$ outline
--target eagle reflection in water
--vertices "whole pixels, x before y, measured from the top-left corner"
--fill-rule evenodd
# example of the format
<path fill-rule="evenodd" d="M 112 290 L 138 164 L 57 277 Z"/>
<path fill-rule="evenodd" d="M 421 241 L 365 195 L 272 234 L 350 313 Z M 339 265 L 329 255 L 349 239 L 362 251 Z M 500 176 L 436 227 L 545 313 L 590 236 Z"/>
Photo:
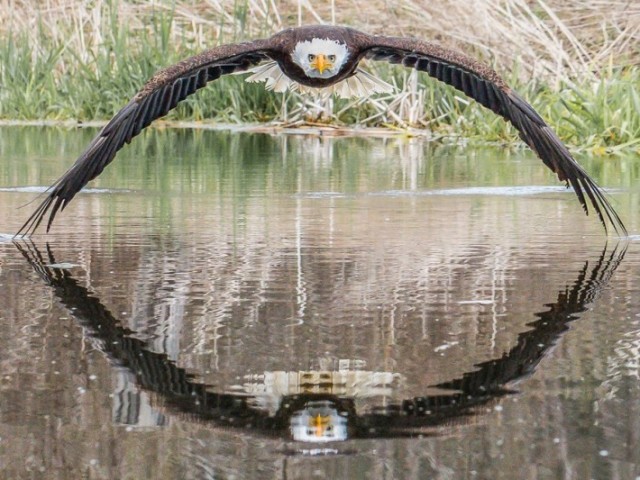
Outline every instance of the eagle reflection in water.
<path fill-rule="evenodd" d="M 555 303 L 546 304 L 544 310 L 535 314 L 535 320 L 528 324 L 530 330 L 520 334 L 514 346 L 499 358 L 481 363 L 459 377 L 432 386 L 439 392 L 376 407 L 364 413 L 356 411 L 356 398 L 390 388 L 397 375 L 387 372 L 342 371 L 312 372 L 268 372 L 248 391 L 239 393 L 215 392 L 211 386 L 200 382 L 161 353 L 152 352 L 145 341 L 139 339 L 116 318 L 87 287 L 81 285 L 68 270 L 57 268 L 53 253 L 47 244 L 47 259 L 38 250 L 33 243 L 21 242 L 16 245 L 29 263 L 46 283 L 93 343 L 114 364 L 127 369 L 136 380 L 139 387 L 153 394 L 167 415 L 176 414 L 213 426 L 241 429 L 246 432 L 297 441 L 323 444 L 357 438 L 407 437 L 422 435 L 436 435 L 448 426 L 463 423 L 472 415 L 480 414 L 502 397 L 515 392 L 507 384 L 532 374 L 548 350 L 557 343 L 568 327 L 605 286 L 624 257 L 626 246 L 606 247 L 595 261 L 586 261 L 573 283 L 559 290 Z M 333 449 L 315 448 L 323 454 Z"/>

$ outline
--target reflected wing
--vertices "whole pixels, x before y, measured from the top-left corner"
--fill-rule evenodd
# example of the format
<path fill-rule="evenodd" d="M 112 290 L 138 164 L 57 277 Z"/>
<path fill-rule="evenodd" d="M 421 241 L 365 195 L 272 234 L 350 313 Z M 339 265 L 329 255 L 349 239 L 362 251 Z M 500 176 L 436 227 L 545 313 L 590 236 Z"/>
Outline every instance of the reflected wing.
<path fill-rule="evenodd" d="M 619 235 L 626 235 L 627 231 L 619 217 L 599 187 L 575 160 L 566 147 L 552 130 L 529 104 L 514 91 L 490 68 L 458 52 L 432 44 L 412 39 L 375 36 L 371 38 L 366 54 L 366 58 L 400 64 L 424 72 L 437 79 L 454 87 L 512 123 L 519 132 L 521 137 L 559 178 L 572 186 L 585 212 L 589 213 L 587 198 L 607 231 L 605 216 Z"/>
<path fill-rule="evenodd" d="M 154 75 L 125 107 L 120 110 L 97 135 L 68 171 L 48 189 L 47 196 L 15 235 L 24 235 L 32 233 L 37 229 L 46 214 L 50 210 L 47 226 L 48 232 L 58 211 L 64 209 L 76 194 L 91 180 L 98 176 L 114 158 L 118 150 L 128 143 L 154 120 L 165 115 L 182 100 L 222 75 L 245 70 L 267 59 L 270 48 L 269 40 L 258 40 L 254 42 L 217 47 L 162 70 Z"/>

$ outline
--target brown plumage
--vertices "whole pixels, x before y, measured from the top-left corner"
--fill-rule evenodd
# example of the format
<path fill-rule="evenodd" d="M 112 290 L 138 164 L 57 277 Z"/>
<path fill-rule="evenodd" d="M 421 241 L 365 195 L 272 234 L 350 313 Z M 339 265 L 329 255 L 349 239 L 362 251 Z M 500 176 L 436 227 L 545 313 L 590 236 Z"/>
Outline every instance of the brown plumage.
<path fill-rule="evenodd" d="M 458 52 L 415 39 L 374 36 L 349 28 L 330 26 L 307 26 L 285 30 L 268 38 L 245 43 L 216 47 L 157 72 L 142 88 L 110 121 L 97 135 L 68 171 L 49 188 L 47 196 L 21 228 L 16 235 L 33 233 L 50 210 L 47 226 L 48 231 L 58 211 L 63 209 L 86 184 L 100 174 L 115 156 L 116 152 L 153 121 L 165 115 L 182 100 L 222 75 L 248 70 L 268 61 L 276 61 L 282 73 L 291 80 L 307 87 L 324 88 L 337 84 L 359 74 L 358 65 L 363 58 L 399 64 L 421 71 L 456 88 L 513 124 L 523 139 L 561 180 L 572 186 L 584 211 L 589 214 L 589 202 L 606 229 L 609 222 L 619 235 L 626 235 L 626 228 L 602 191 L 575 160 L 553 131 L 527 102 L 511 89 L 493 69 Z M 343 60 L 322 76 L 323 66 L 316 72 L 294 55 L 294 50 L 302 44 L 309 46 L 315 40 L 329 40 L 345 52 Z"/>

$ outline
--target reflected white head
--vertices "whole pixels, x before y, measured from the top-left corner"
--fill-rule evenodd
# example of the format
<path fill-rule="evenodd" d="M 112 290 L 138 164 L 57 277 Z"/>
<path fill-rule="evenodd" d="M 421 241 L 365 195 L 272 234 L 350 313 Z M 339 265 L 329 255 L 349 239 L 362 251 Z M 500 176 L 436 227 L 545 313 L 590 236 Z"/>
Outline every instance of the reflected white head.
<path fill-rule="evenodd" d="M 313 38 L 311 41 L 302 41 L 297 44 L 292 54 L 292 58 L 295 63 L 300 66 L 308 77 L 328 79 L 336 75 L 340 70 L 349 54 L 346 45 L 334 40 Z"/>

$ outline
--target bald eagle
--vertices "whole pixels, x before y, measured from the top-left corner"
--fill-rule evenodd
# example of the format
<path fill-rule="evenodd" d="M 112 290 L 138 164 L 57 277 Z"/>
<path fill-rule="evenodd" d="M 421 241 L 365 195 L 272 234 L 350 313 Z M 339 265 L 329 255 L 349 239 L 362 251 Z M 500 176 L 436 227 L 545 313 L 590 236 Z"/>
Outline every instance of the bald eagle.
<path fill-rule="evenodd" d="M 250 81 L 265 81 L 267 88 L 279 91 L 287 89 L 327 89 L 341 96 L 362 95 L 387 91 L 390 87 L 384 82 L 358 68 L 361 60 L 385 61 L 415 69 L 454 87 L 513 124 L 525 142 L 560 179 L 572 187 L 587 215 L 590 203 L 606 230 L 609 222 L 619 235 L 626 235 L 625 226 L 601 190 L 576 161 L 554 132 L 531 106 L 506 84 L 493 69 L 459 52 L 416 39 L 370 35 L 347 27 L 314 25 L 287 29 L 265 39 L 216 47 L 157 72 L 141 89 L 101 130 L 67 172 L 47 190 L 47 196 L 19 230 L 17 235 L 28 235 L 35 232 L 48 211 L 47 232 L 56 216 L 88 182 L 98 176 L 121 148 L 153 121 L 165 115 L 181 101 L 207 84 L 225 74 L 251 71 Z"/>

